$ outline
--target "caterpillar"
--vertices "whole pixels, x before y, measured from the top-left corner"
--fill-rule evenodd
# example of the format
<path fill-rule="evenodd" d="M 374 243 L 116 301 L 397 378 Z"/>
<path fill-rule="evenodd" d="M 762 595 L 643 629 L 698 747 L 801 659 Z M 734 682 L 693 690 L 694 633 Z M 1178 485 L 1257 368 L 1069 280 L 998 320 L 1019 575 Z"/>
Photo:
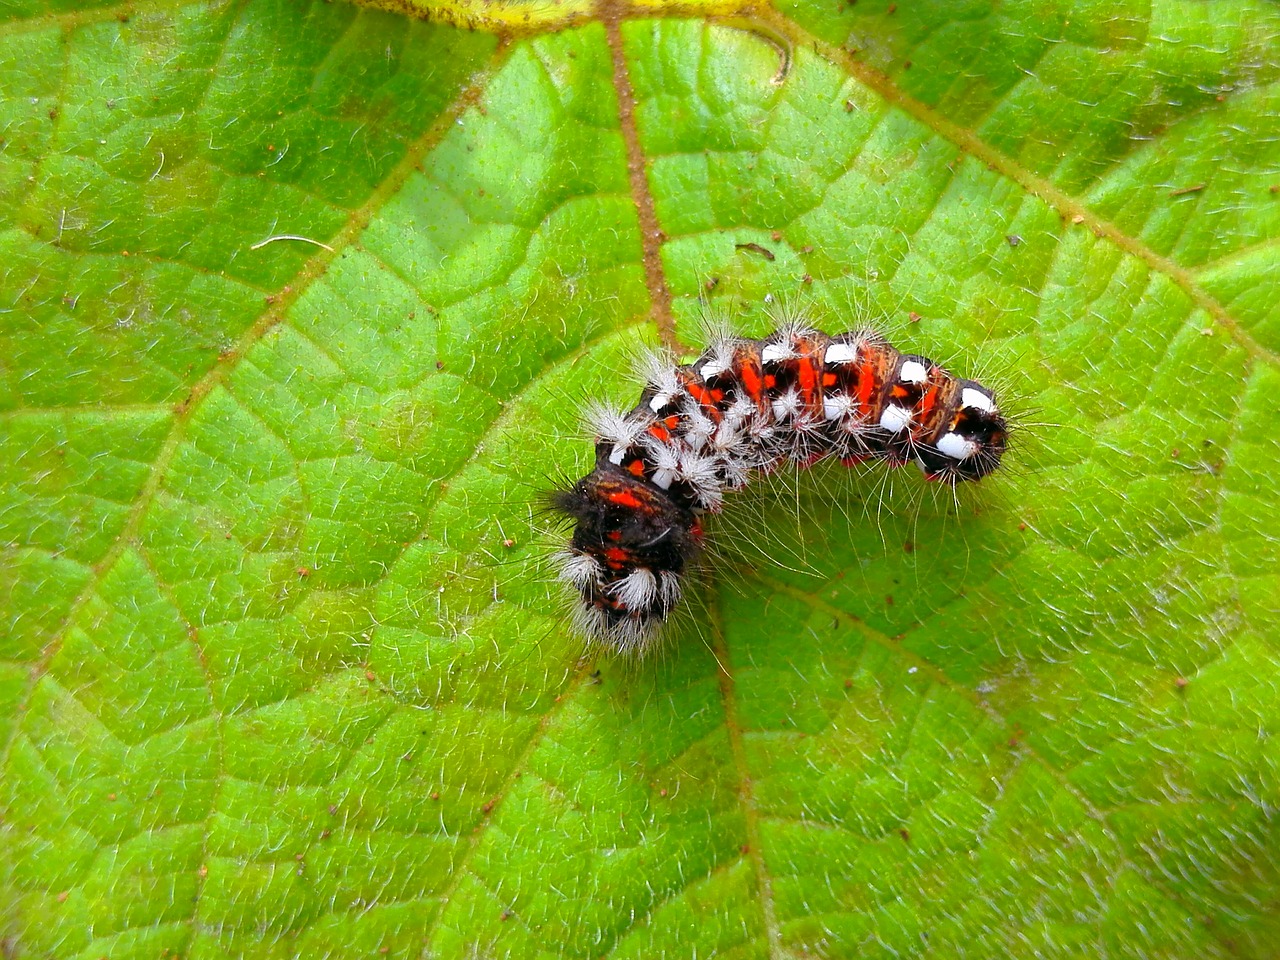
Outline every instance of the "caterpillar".
<path fill-rule="evenodd" d="M 691 364 L 679 364 L 664 355 L 651 355 L 642 373 L 645 385 L 637 406 L 625 412 L 598 404 L 587 415 L 596 439 L 594 469 L 568 488 L 552 493 L 550 506 L 576 523 L 570 542 L 554 557 L 561 578 L 575 589 L 575 622 L 587 638 L 623 654 L 644 654 L 680 601 L 685 575 L 703 545 L 702 515 L 720 511 L 724 495 L 789 462 L 803 468 L 829 456 L 849 466 L 873 459 L 899 465 L 915 462 L 928 480 L 951 486 L 980 480 L 998 467 L 1007 445 L 1010 427 L 991 390 L 974 380 L 959 377 L 924 356 L 901 352 L 874 331 L 854 330 L 829 336 L 801 321 L 791 321 L 761 340 L 721 335 Z"/>

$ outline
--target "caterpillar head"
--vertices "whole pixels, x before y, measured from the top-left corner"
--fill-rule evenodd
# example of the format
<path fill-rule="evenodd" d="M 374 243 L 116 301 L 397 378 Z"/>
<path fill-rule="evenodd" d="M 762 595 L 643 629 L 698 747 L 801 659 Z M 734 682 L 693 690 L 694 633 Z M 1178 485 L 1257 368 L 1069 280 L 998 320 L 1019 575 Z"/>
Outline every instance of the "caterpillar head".
<path fill-rule="evenodd" d="M 956 400 L 951 417 L 945 429 L 930 446 L 917 452 L 917 457 L 925 474 L 931 479 L 950 484 L 979 480 L 997 468 L 1007 447 L 1010 424 L 1001 412 L 991 391 L 975 381 L 962 379 L 957 384 Z"/>

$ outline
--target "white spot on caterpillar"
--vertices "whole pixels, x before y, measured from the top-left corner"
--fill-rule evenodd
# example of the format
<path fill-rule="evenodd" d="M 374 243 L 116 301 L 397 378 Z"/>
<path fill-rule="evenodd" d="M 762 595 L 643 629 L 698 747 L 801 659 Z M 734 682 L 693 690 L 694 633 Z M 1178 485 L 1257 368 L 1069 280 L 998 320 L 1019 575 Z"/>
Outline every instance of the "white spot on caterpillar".
<path fill-rule="evenodd" d="M 779 420 L 793 419 L 799 415 L 801 408 L 800 398 L 796 390 L 792 389 L 772 401 L 772 411 L 775 418 Z"/>
<path fill-rule="evenodd" d="M 962 392 L 961 398 L 963 407 L 987 413 L 993 413 L 997 410 L 993 399 L 981 391 L 967 386 Z"/>
<path fill-rule="evenodd" d="M 784 343 L 775 343 L 764 346 L 761 351 L 761 361 L 766 364 L 773 363 L 792 357 L 792 351 L 789 345 Z"/>
<path fill-rule="evenodd" d="M 906 360 L 901 365 L 899 373 L 899 380 L 904 383 L 913 384 L 920 384 L 925 382 L 928 376 L 928 372 L 922 364 L 914 360 Z"/>
<path fill-rule="evenodd" d="M 831 421 L 842 420 L 856 410 L 856 400 L 842 392 L 833 395 L 825 397 L 823 402 L 824 416 L 826 420 Z"/>
<path fill-rule="evenodd" d="M 823 362 L 829 364 L 849 363 L 855 361 L 857 357 L 857 350 L 851 345 L 843 343 L 833 343 L 828 346 L 825 353 Z"/>
<path fill-rule="evenodd" d="M 729 369 L 729 364 L 720 358 L 716 358 L 707 362 L 701 369 L 700 374 L 705 381 L 718 376 Z"/>
<path fill-rule="evenodd" d="M 965 460 L 974 455 L 978 448 L 976 443 L 966 439 L 955 433 L 946 433 L 936 443 L 937 450 L 944 455 L 956 460 Z"/>
<path fill-rule="evenodd" d="M 912 421 L 912 414 L 910 410 L 894 404 L 890 404 L 883 410 L 880 421 L 880 426 L 891 433 L 898 433 L 907 429 Z"/>

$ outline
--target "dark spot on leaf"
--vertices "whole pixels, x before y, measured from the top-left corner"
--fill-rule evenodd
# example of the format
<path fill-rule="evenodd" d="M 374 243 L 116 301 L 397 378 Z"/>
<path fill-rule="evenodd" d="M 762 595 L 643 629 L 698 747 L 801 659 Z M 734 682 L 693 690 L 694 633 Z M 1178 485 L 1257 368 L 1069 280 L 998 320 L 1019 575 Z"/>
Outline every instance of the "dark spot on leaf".
<path fill-rule="evenodd" d="M 765 247 L 757 243 L 750 242 L 748 243 L 735 244 L 735 249 L 742 250 L 746 250 L 757 253 L 764 257 L 768 261 L 773 261 L 777 258 L 774 253 Z"/>

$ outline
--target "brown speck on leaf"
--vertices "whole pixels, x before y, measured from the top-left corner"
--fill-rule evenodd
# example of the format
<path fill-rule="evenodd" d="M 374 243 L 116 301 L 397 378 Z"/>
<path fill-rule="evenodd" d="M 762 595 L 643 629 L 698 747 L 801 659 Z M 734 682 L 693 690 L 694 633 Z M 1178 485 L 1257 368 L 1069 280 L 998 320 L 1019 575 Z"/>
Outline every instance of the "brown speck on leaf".
<path fill-rule="evenodd" d="M 809 285 L 813 283 L 813 277 L 807 273 L 802 276 L 801 281 L 804 284 Z"/>
<path fill-rule="evenodd" d="M 846 100 L 844 103 L 845 112 L 851 112 L 856 108 L 851 100 Z"/>
<path fill-rule="evenodd" d="M 330 804 L 327 808 L 327 812 L 332 816 L 336 815 L 339 809 L 337 804 Z"/>
<path fill-rule="evenodd" d="M 811 245 L 806 245 L 799 250 L 802 255 L 808 255 L 812 253 L 815 248 Z"/>
<path fill-rule="evenodd" d="M 512 549 L 516 544 L 516 540 L 509 538 L 505 538 L 502 542 L 502 546 L 507 549 Z"/>
<path fill-rule="evenodd" d="M 910 831 L 906 828 L 900 828 L 897 832 L 904 842 L 910 843 L 911 838 Z"/>
<path fill-rule="evenodd" d="M 886 606 L 892 606 L 894 602 L 893 596 L 887 594 L 885 597 L 885 602 Z"/>
<path fill-rule="evenodd" d="M 913 553 L 915 549 L 915 545 L 912 540 L 905 541 L 903 546 L 904 552 L 909 554 Z"/>
<path fill-rule="evenodd" d="M 704 286 L 706 290 L 710 291 L 715 289 L 720 284 L 720 278 L 716 277 L 712 277 L 705 281 Z"/>
<path fill-rule="evenodd" d="M 299 566 L 296 570 L 296 574 L 300 577 L 304 578 L 310 576 L 313 570 L 305 566 Z"/>
<path fill-rule="evenodd" d="M 780 230 L 775 230 L 771 232 L 771 239 L 775 242 L 780 242 L 782 239 L 782 234 Z"/>
<path fill-rule="evenodd" d="M 897 3 L 892 3 L 887 7 L 886 14 L 888 15 L 892 15 L 896 13 L 897 7 Z"/>
<path fill-rule="evenodd" d="M 117 801 L 117 794 L 113 792 L 107 795 L 107 799 L 110 801 Z"/>
<path fill-rule="evenodd" d="M 497 798 L 487 801 L 482 807 L 483 814 L 489 814 L 494 808 L 497 802 Z"/>
<path fill-rule="evenodd" d="M 1028 527 L 1027 523 L 1025 521 L 1019 523 L 1017 529 L 1021 532 L 1027 531 Z"/>
<path fill-rule="evenodd" d="M 331 828 L 322 829 L 319 835 L 319 839 L 324 840 L 331 836 L 332 832 Z"/>
<path fill-rule="evenodd" d="M 903 62 L 903 70 L 909 70 L 912 66 L 912 60 L 907 60 Z"/>
<path fill-rule="evenodd" d="M 768 261 L 774 261 L 776 258 L 775 254 L 767 248 L 757 243 L 751 242 L 745 243 L 735 244 L 735 249 L 740 250 L 745 250 L 760 254 Z"/>
<path fill-rule="evenodd" d="M 433 791 L 429 796 L 432 801 L 438 801 L 440 797 L 440 793 L 437 791 Z"/>
<path fill-rule="evenodd" d="M 268 305 L 272 305 L 277 302 L 277 296 L 272 294 L 264 296 L 264 302 Z"/>
<path fill-rule="evenodd" d="M 665 797 L 669 794 L 666 788 L 660 788 L 659 793 L 660 797 Z"/>
<path fill-rule="evenodd" d="M 740 848 L 740 854 L 746 855 L 750 853 L 750 844 L 742 844 Z"/>
<path fill-rule="evenodd" d="M 1176 197 L 1201 191 L 1205 188 L 1206 184 L 1202 183 L 1172 190 L 1169 195 L 1172 197 Z"/>
<path fill-rule="evenodd" d="M 1007 235 L 1006 240 L 1010 247 L 1017 247 L 1024 241 L 1020 235 Z"/>
<path fill-rule="evenodd" d="M 69 896 L 69 891 L 64 890 L 57 895 L 57 902 L 61 903 L 65 903 Z"/>
<path fill-rule="evenodd" d="M 844 688 L 847 690 L 852 689 L 853 685 L 853 680 L 850 678 L 844 680 Z"/>
<path fill-rule="evenodd" d="M 377 678 L 375 672 L 371 669 L 366 669 L 365 672 L 366 679 L 371 682 L 376 682 Z"/>
<path fill-rule="evenodd" d="M 914 323 L 919 323 L 922 318 L 920 314 L 913 311 L 909 313 L 908 318 L 909 322 Z"/>
<path fill-rule="evenodd" d="M 441 370 L 445 367 L 443 361 L 437 360 L 435 363 L 435 367 L 437 370 Z"/>
<path fill-rule="evenodd" d="M 1083 214 L 1076 213 L 1071 219 L 1073 224 L 1080 224 L 1084 222 L 1085 218 Z"/>
<path fill-rule="evenodd" d="M 1179 447 L 1174 447 L 1171 451 L 1171 458 L 1176 460 L 1180 457 L 1181 451 Z"/>
<path fill-rule="evenodd" d="M 477 195 L 481 197 L 485 196 L 485 191 L 482 187 L 477 190 Z"/>
<path fill-rule="evenodd" d="M 500 919 L 505 922 L 515 914 L 509 909 L 505 909 L 501 912 Z"/>
<path fill-rule="evenodd" d="M 207 877 L 209 871 L 207 865 L 202 864 L 197 871 L 198 876 L 202 878 Z"/>
<path fill-rule="evenodd" d="M 1179 676 L 1174 681 L 1176 687 L 1181 690 L 1186 688 L 1189 684 L 1189 680 L 1185 677 Z"/>

